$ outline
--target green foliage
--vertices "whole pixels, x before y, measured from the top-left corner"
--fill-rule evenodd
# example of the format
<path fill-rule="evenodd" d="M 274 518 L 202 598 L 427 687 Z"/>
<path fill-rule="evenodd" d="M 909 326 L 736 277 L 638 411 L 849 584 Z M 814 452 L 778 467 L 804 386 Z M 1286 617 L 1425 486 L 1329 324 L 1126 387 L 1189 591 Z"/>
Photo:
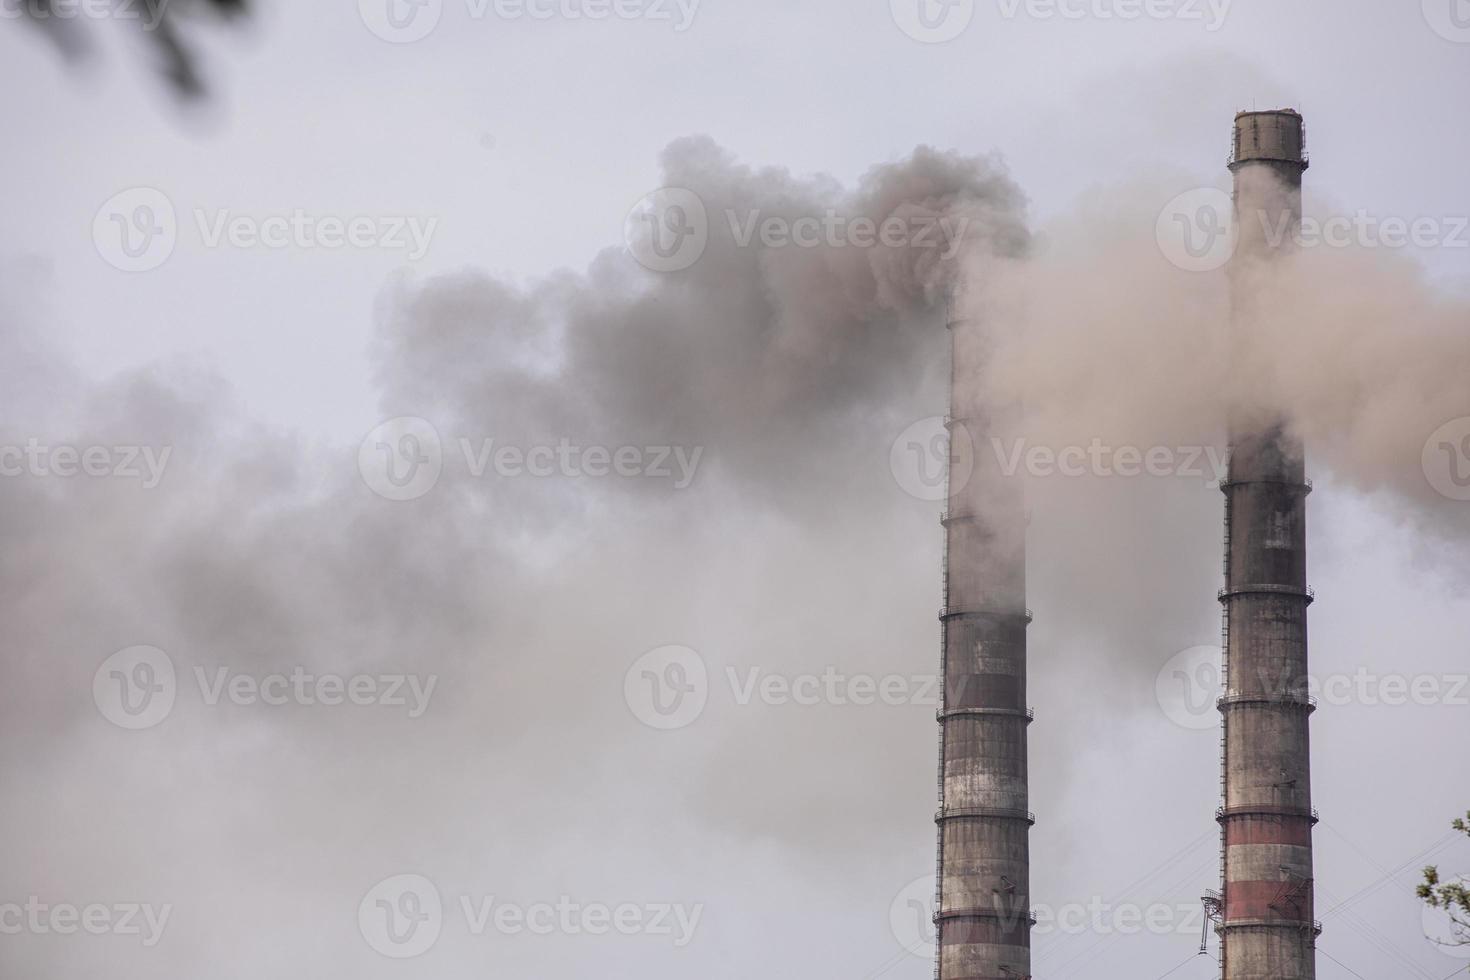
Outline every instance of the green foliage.
<path fill-rule="evenodd" d="M 1470 944 L 1470 887 L 1458 882 L 1443 883 L 1436 866 L 1429 866 L 1424 869 L 1424 881 L 1418 886 L 1417 895 L 1430 907 L 1446 910 L 1452 922 L 1453 939 L 1446 941 L 1447 945 L 1461 946 Z M 1470 812 L 1465 818 L 1455 820 L 1452 825 L 1454 830 L 1470 836 Z"/>

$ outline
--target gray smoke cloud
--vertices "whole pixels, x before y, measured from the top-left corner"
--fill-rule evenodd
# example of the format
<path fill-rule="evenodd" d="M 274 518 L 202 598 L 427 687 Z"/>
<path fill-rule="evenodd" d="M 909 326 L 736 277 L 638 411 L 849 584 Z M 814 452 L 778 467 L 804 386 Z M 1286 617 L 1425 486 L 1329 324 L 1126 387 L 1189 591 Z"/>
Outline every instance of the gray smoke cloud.
<path fill-rule="evenodd" d="M 4 755 L 0 855 L 17 889 L 59 901 L 171 903 L 175 911 L 157 947 L 7 936 L 0 963 L 15 975 L 395 977 L 407 966 L 374 953 L 354 920 L 362 896 L 391 874 L 426 874 L 452 911 L 459 896 L 704 905 L 697 941 L 679 952 L 654 935 L 610 945 L 588 937 L 474 936 L 453 916 L 424 968 L 441 977 L 637 975 L 833 975 L 828 936 L 841 938 L 841 975 L 928 975 L 890 936 L 890 902 L 909 880 L 932 870 L 934 706 L 916 696 L 896 705 L 741 703 L 740 690 L 764 675 L 922 676 L 938 666 L 939 503 L 907 496 L 889 467 L 895 437 L 948 404 L 946 297 L 964 277 L 963 309 L 988 335 L 985 363 L 962 364 L 961 381 L 992 405 L 1026 404 L 1024 436 L 1032 444 L 1219 445 L 1224 408 L 1236 397 L 1285 403 L 1325 470 L 1422 527 L 1456 529 L 1463 513 L 1426 485 L 1418 458 L 1428 432 L 1464 407 L 1464 311 L 1402 263 L 1375 253 L 1304 254 L 1278 282 L 1240 387 L 1222 369 L 1224 275 L 1186 274 L 1166 263 L 1153 235 L 1159 188 L 1126 188 L 1030 234 L 1023 195 L 998 161 L 921 149 L 845 188 L 832 179 L 751 167 L 704 137 L 676 141 L 662 155 L 663 183 L 695 192 L 711 217 L 708 248 L 687 270 L 650 274 L 620 245 L 587 268 L 520 285 L 474 270 L 384 290 L 374 359 L 382 417 L 423 417 L 441 439 L 444 472 L 434 489 L 412 501 L 384 500 L 358 474 L 358 446 L 319 445 L 258 425 L 207 367 L 170 363 L 95 382 L 45 341 L 47 270 L 12 268 L 0 293 L 0 443 L 171 449 L 157 487 L 129 478 L 0 480 L 0 609 L 8 626 L 0 717 Z M 1083 748 L 1125 738 L 1123 720 L 1152 704 L 1152 675 L 1164 658 L 1215 630 L 1220 496 L 1203 477 L 1125 478 L 1030 479 L 1034 795 L 1039 813 L 1036 897 L 1058 903 L 1109 883 L 1087 878 L 1086 790 L 1104 778 L 1141 800 L 1171 798 L 1144 766 L 1092 773 Z M 298 665 L 317 673 L 436 676 L 428 709 L 207 703 L 194 674 L 289 672 Z M 460 444 L 702 447 L 694 481 L 476 476 Z M 925 246 L 741 246 L 727 219 L 941 215 L 968 228 L 959 257 Z M 651 730 L 624 704 L 624 675 L 642 653 L 670 643 L 698 650 L 710 673 L 709 707 L 679 732 Z M 92 681 L 109 654 L 142 643 L 167 651 L 180 676 L 174 713 L 153 729 L 125 732 L 98 713 Z M 1208 761 L 1199 776 L 1201 833 L 1213 803 Z M 1198 874 L 1180 876 L 1184 895 L 1210 880 L 1208 845 Z"/>
<path fill-rule="evenodd" d="M 855 451 L 867 452 L 869 438 L 902 414 L 928 407 L 946 368 L 942 308 L 960 267 L 937 222 L 964 235 L 958 245 L 979 253 L 1014 254 L 1026 245 L 1022 193 L 995 162 L 919 148 L 908 160 L 875 168 L 851 191 L 824 177 L 798 178 L 779 168 L 753 169 L 704 136 L 675 141 L 661 155 L 665 184 L 697 193 L 709 216 L 710 243 L 696 263 L 681 272 L 650 277 L 621 247 L 604 251 L 584 277 L 567 272 L 523 289 L 472 271 L 394 296 L 384 313 L 380 380 L 389 412 L 442 411 L 447 425 L 541 440 L 571 433 L 613 444 L 638 439 L 708 447 L 711 465 L 760 494 L 809 495 L 821 485 L 831 490 Z M 830 214 L 844 221 L 906 218 L 932 226 L 933 238 L 908 237 L 900 244 L 762 247 L 758 239 L 742 245 L 739 229 L 764 220 L 786 222 Z"/>
<path fill-rule="evenodd" d="M 813 902 L 836 846 L 870 847 L 899 809 L 922 842 L 929 799 L 909 760 L 927 757 L 932 706 L 795 709 L 736 704 L 725 671 L 845 671 L 932 672 L 932 645 L 912 645 L 911 624 L 878 608 L 830 629 L 854 596 L 897 589 L 932 616 L 937 544 L 928 510 L 912 509 L 905 528 L 874 521 L 864 501 L 905 501 L 888 472 L 887 449 L 898 429 L 941 404 L 944 376 L 943 302 L 956 270 L 926 245 L 771 250 L 740 245 L 716 228 L 704 257 L 684 275 L 652 276 L 618 247 L 589 268 L 521 288 L 471 271 L 384 293 L 376 364 L 384 414 L 428 418 L 442 438 L 445 474 L 432 492 L 407 502 L 376 496 L 358 472 L 357 447 L 320 446 L 255 424 L 219 379 L 195 364 L 164 364 L 94 383 L 44 340 L 46 269 L 18 268 L 6 279 L 3 444 L 169 452 L 156 487 L 126 476 L 0 480 L 7 675 L 3 704 L 7 797 L 45 802 L 8 813 L 1 848 L 19 886 L 49 902 L 169 904 L 174 911 L 160 943 L 56 944 L 54 936 L 24 935 L 0 949 L 8 973 L 188 976 L 234 961 L 241 976 L 267 972 L 273 956 L 315 976 L 391 976 L 395 967 L 359 936 L 353 910 L 376 881 L 403 872 L 428 874 L 446 896 L 489 894 L 524 903 L 570 895 L 584 902 L 679 902 L 706 906 L 699 955 L 730 959 L 774 906 L 727 879 L 739 869 L 775 874 L 794 842 L 822 840 L 786 903 Z M 791 219 L 831 211 L 881 222 L 895 212 L 967 216 L 970 235 L 1007 254 L 1024 247 L 1023 196 L 995 162 L 926 150 L 871 172 L 857 188 L 741 165 L 708 138 L 677 141 L 664 153 L 665 182 L 695 190 L 716 217 L 729 208 Z M 475 476 L 459 451 L 459 442 L 703 447 L 708 462 L 692 484 Z M 650 976 L 688 973 L 653 936 L 607 951 L 506 936 L 472 937 L 460 922 L 435 950 L 437 976 L 482 976 L 486 957 L 507 974 L 629 969 Z M 644 728 L 623 701 L 623 675 L 640 653 L 665 643 L 687 643 L 704 655 L 720 694 L 698 726 L 674 736 Z M 233 703 L 218 679 L 294 672 L 409 676 L 438 682 L 422 716 L 376 706 Z M 177 703 L 157 727 L 125 732 L 99 713 L 93 682 L 116 683 L 103 661 L 140 644 L 166 652 L 177 674 Z M 802 769 L 769 766 L 788 746 L 852 753 L 855 722 L 889 744 L 917 736 L 909 750 L 813 782 Z M 846 874 L 879 923 L 910 862 L 900 854 Z M 771 612 L 772 588 L 793 595 L 836 563 L 864 571 L 812 596 L 795 618 Z M 892 956 L 891 939 L 879 930 L 854 954 L 874 962 Z M 819 833 L 816 818 L 835 811 L 865 812 L 839 833 Z M 107 831 L 95 835 L 56 816 L 101 811 Z M 871 798 L 880 768 L 913 785 Z M 927 539 L 901 566 L 872 558 Z M 777 974 L 789 955 L 772 949 L 766 972 Z M 689 862 L 723 839 L 729 854 Z"/>
<path fill-rule="evenodd" d="M 983 397 L 999 404 L 1024 400 L 1030 437 L 1042 446 L 1088 445 L 1095 437 L 1114 445 L 1212 447 L 1223 452 L 1224 421 L 1231 411 L 1280 411 L 1307 442 L 1310 466 L 1399 515 L 1428 539 L 1451 539 L 1450 559 L 1470 527 L 1464 502 L 1441 493 L 1425 458 L 1426 444 L 1443 425 L 1470 414 L 1470 395 L 1462 381 L 1470 367 L 1470 304 L 1432 282 L 1410 257 L 1367 236 L 1338 243 L 1308 234 L 1271 264 L 1228 264 L 1202 273 L 1177 269 L 1160 247 L 1152 219 L 1163 207 L 1159 190 L 1140 186 L 1066 217 L 1040 235 L 1048 244 L 1002 275 L 989 275 L 985 291 L 970 303 L 991 326 L 992 350 L 970 373 Z M 1356 212 L 1309 196 L 1305 219 L 1309 231 Z M 1242 291 L 1256 297 L 1250 309 L 1231 311 L 1227 277 L 1243 279 Z"/>

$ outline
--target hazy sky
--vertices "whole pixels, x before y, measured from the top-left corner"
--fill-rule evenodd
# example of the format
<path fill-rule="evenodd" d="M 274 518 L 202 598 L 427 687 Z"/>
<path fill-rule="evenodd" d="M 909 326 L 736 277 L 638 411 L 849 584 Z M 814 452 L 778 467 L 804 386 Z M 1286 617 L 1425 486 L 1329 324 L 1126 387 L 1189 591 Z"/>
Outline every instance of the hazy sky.
<path fill-rule="evenodd" d="M 1150 236 L 1167 201 L 1186 190 L 1224 186 L 1232 114 L 1239 108 L 1297 106 L 1307 116 L 1309 212 L 1434 220 L 1439 245 L 1400 250 L 1423 271 L 1415 309 L 1470 327 L 1470 9 L 1461 1 L 1178 0 L 1139 18 L 1123 0 L 980 0 L 942 23 L 956 36 L 927 44 L 906 3 L 627 0 L 603 21 L 447 0 L 396 29 L 383 0 L 265 5 L 239 30 L 188 33 L 206 56 L 207 104 L 181 108 L 150 67 L 151 50 L 107 20 L 93 24 L 101 56 L 67 66 L 39 33 L 8 22 L 1 33 L 0 447 L 101 447 L 113 475 L 70 478 L 31 469 L 0 477 L 0 973 L 37 977 L 930 977 L 929 953 L 902 948 L 933 869 L 935 710 L 922 687 L 937 662 L 941 506 L 889 456 L 909 425 L 944 413 L 940 272 L 904 258 L 887 265 L 854 251 L 732 248 L 715 242 L 692 269 L 653 274 L 633 261 L 625 217 L 665 183 L 699 187 L 718 226 L 722 208 L 883 214 L 899 204 L 947 208 L 1006 245 L 1024 224 L 1054 264 L 1121 268 L 1118 283 L 1171 283 L 1155 309 L 1188 336 L 1209 289 L 1163 263 Z M 1040 480 L 1032 500 L 1032 902 L 1052 909 L 1103 907 L 1080 928 L 1038 931 L 1037 976 L 1209 978 L 1213 956 L 1191 959 L 1202 889 L 1218 887 L 1218 728 L 1172 698 L 1176 667 L 1189 673 L 1217 646 L 1220 497 L 1207 475 Z M 1368 675 L 1312 721 L 1321 978 L 1447 976 L 1463 961 L 1426 940 L 1413 886 L 1427 860 L 1470 874 L 1470 841 L 1450 842 L 1447 823 L 1469 806 L 1465 502 L 1444 500 L 1428 524 L 1394 497 L 1393 480 L 1319 472 L 1309 507 L 1314 668 L 1326 678 Z M 381 881 L 423 875 L 440 895 L 442 933 L 417 959 L 374 932 Z M 708 671 L 705 711 L 685 726 L 661 731 L 638 717 L 643 656 Z M 506 475 L 503 445 L 626 448 L 647 478 Z M 375 245 L 230 245 L 231 218 L 367 218 Z M 747 695 L 753 675 L 895 678 L 902 704 Z M 270 675 L 335 673 L 389 704 L 262 703 L 248 693 Z M 56 927 L 10 929 L 5 903 L 107 907 L 114 927 L 60 936 Z M 173 710 L 154 718 L 108 715 L 113 684 L 175 670 Z M 443 444 L 443 474 L 430 490 L 379 480 L 378 453 Z M 175 241 L 165 260 L 120 249 L 114 217 L 151 221 L 171 208 Z M 1433 682 L 1430 704 L 1383 704 L 1385 674 Z M 154 942 L 116 927 L 117 907 L 170 911 Z M 1173 908 L 1167 930 L 1119 929 L 1119 906 Z M 1169 419 L 1133 432 L 1098 421 L 1097 435 L 1185 444 Z M 542 936 L 512 919 L 541 902 L 576 906 Z M 625 937 L 588 907 L 637 908 Z M 1096 334 L 1130 305 L 1097 301 Z"/>

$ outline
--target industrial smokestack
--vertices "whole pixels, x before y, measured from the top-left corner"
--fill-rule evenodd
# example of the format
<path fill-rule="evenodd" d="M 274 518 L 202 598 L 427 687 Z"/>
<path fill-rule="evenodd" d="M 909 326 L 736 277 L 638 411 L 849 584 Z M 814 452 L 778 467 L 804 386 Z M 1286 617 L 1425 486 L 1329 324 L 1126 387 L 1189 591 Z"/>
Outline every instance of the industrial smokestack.
<path fill-rule="evenodd" d="M 1009 420 L 981 407 L 975 370 L 983 360 L 983 335 L 970 320 L 951 319 L 952 377 L 948 510 L 943 519 L 946 543 L 940 655 L 945 697 L 938 715 L 940 736 L 936 919 L 938 942 L 936 976 L 944 980 L 1012 980 L 1030 976 L 1029 828 L 1027 768 L 1026 635 L 1030 617 L 1025 604 L 1025 509 L 1018 478 L 1001 474 L 993 453 L 976 450 L 1001 434 Z"/>
<path fill-rule="evenodd" d="M 1310 791 L 1308 663 L 1307 609 L 1314 597 L 1306 584 L 1306 497 L 1312 487 L 1305 477 L 1303 448 L 1279 411 L 1269 406 L 1241 406 L 1230 419 L 1231 456 L 1225 482 L 1225 587 L 1221 592 L 1226 690 L 1218 703 L 1222 716 L 1222 891 L 1217 908 L 1224 980 L 1310 980 L 1316 976 L 1312 830 L 1316 821 Z M 1261 265 L 1292 245 L 1300 224 L 1302 175 L 1308 165 L 1302 117 L 1293 110 L 1238 113 L 1231 161 L 1238 242 L 1231 268 L 1232 316 L 1237 323 L 1257 314 L 1255 284 Z"/>

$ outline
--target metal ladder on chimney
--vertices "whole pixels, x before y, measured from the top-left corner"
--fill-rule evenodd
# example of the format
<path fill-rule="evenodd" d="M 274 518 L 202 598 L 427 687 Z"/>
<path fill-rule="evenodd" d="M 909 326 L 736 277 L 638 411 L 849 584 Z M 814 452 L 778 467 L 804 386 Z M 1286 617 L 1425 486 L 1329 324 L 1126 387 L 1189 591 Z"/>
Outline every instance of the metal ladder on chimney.
<path fill-rule="evenodd" d="M 938 732 L 937 798 L 939 811 L 943 812 L 945 804 L 945 724 L 942 718 L 947 702 L 947 622 L 942 617 L 939 622 L 940 631 L 939 684 L 941 693 Z M 935 916 L 935 959 L 933 971 L 934 980 L 941 980 L 941 963 L 937 915 L 943 907 L 944 829 L 943 821 L 936 824 L 936 863 L 934 908 Z M 945 528 L 942 558 L 942 607 L 946 612 L 949 608 L 948 531 Z"/>
<path fill-rule="evenodd" d="M 936 786 L 938 812 L 943 813 L 945 805 L 945 738 L 946 724 L 943 720 L 948 701 L 947 678 L 947 621 L 944 617 L 950 611 L 949 528 L 941 521 L 943 540 L 941 560 L 941 598 L 939 676 L 940 701 L 938 716 L 938 738 Z M 939 914 L 943 908 L 944 852 L 944 822 L 939 820 L 936 824 L 936 863 L 934 901 L 934 927 L 935 951 L 933 973 L 934 980 L 941 980 L 942 955 Z M 955 372 L 951 301 L 947 297 L 945 305 L 945 325 L 951 336 L 951 360 L 946 409 L 947 416 L 955 414 L 954 397 L 954 376 Z M 950 469 L 955 461 L 952 438 L 947 453 L 945 477 L 947 489 Z M 952 503 L 946 495 L 945 510 L 949 510 Z M 952 429 L 946 426 L 947 435 L 952 436 Z"/>
<path fill-rule="evenodd" d="M 1229 685 L 1230 631 L 1230 601 L 1226 599 L 1221 608 L 1221 696 L 1228 694 Z M 1231 588 L 1232 500 L 1231 490 L 1227 486 L 1225 494 L 1222 562 L 1225 588 Z M 1219 912 L 1221 924 L 1225 921 L 1228 898 L 1227 871 L 1228 873 L 1225 825 L 1222 821 L 1220 839 L 1219 884 Z M 1220 732 L 1220 802 L 1222 814 L 1228 803 L 1228 769 L 1226 720 L 1228 715 L 1222 712 Z M 1223 980 L 1225 968 L 1225 955 L 1222 947 L 1221 956 L 1221 976 Z"/>

